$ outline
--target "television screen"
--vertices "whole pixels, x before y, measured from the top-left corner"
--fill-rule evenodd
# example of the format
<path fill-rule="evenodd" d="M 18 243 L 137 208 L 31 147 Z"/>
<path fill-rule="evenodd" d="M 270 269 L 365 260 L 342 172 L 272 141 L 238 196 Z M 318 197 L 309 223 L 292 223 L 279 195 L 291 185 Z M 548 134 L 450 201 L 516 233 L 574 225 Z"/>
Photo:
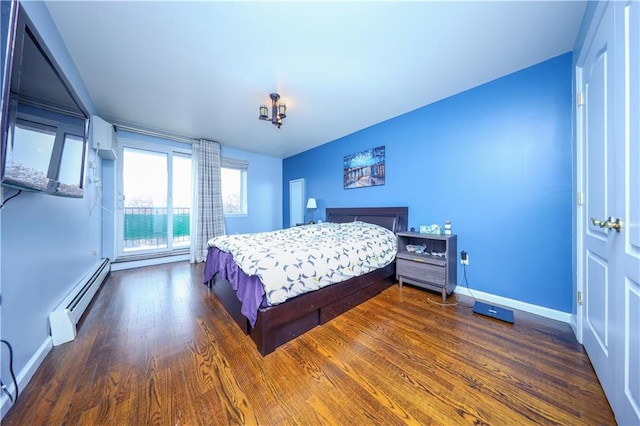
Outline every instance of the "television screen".
<path fill-rule="evenodd" d="M 74 93 L 63 77 L 51 55 L 20 7 L 18 7 L 18 16 L 15 28 L 13 56 L 11 62 L 11 76 L 8 107 L 3 119 L 6 126 L 3 130 L 3 138 L 6 142 L 3 169 L 2 184 L 16 188 L 33 191 L 40 191 L 55 195 L 74 197 L 83 197 L 83 188 L 88 116 L 78 102 Z"/>

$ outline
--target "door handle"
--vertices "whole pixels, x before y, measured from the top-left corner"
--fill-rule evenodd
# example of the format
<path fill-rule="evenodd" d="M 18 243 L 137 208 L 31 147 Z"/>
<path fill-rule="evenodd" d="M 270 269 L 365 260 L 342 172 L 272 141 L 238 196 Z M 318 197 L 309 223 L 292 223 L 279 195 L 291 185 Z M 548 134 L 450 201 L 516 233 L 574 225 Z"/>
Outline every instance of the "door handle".
<path fill-rule="evenodd" d="M 622 232 L 621 231 L 623 227 L 623 221 L 619 218 L 613 219 L 613 217 L 609 217 L 609 219 L 605 220 L 595 219 L 597 218 L 591 218 L 591 222 L 592 222 L 594 226 L 597 226 L 601 228 L 610 229 L 614 229 L 618 232 Z"/>

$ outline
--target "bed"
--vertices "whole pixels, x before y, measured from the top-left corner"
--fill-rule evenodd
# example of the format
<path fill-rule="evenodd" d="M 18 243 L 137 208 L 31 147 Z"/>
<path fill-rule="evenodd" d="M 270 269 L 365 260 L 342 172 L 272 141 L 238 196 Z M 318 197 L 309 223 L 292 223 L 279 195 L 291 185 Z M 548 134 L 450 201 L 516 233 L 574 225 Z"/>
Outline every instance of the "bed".
<path fill-rule="evenodd" d="M 212 260 L 215 247 L 210 247 L 205 266 L 204 280 L 240 328 L 242 332 L 250 336 L 263 356 L 273 352 L 276 348 L 311 329 L 330 320 L 378 294 L 383 290 L 395 283 L 395 260 L 383 267 L 359 276 L 299 295 L 273 306 L 265 306 L 264 302 L 258 307 L 253 326 L 246 314 L 246 306 L 243 314 L 243 304 L 230 282 L 218 273 L 219 265 Z M 408 207 L 374 207 L 372 208 L 326 208 L 326 222 L 343 223 L 358 221 L 379 225 L 394 232 L 407 231 Z M 257 279 L 257 277 L 244 277 L 244 279 Z"/>

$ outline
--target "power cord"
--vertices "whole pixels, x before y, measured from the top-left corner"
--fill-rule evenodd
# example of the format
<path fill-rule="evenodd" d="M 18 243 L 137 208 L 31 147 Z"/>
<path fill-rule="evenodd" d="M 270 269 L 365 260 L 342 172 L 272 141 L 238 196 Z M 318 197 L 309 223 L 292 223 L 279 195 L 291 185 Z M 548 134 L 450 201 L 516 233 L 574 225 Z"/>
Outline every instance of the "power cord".
<path fill-rule="evenodd" d="M 459 285 L 461 285 L 464 280 L 465 286 L 469 293 L 474 300 L 474 304 L 477 300 L 469 288 L 469 286 L 466 269 L 466 264 L 462 264 L 463 269 L 463 273 L 458 284 Z M 443 303 L 434 301 L 430 298 L 428 297 L 427 299 L 430 303 L 435 304 L 441 306 L 456 306 L 460 303 L 457 300 L 453 303 Z"/>
<path fill-rule="evenodd" d="M 467 290 L 471 296 L 474 300 L 474 304 L 477 300 L 475 296 L 474 296 L 469 287 L 468 279 L 467 274 L 466 268 L 466 264 L 462 264 L 463 268 L 463 273 L 460 281 L 462 282 L 464 279 L 465 286 Z"/>
<path fill-rule="evenodd" d="M 4 340 L 0 340 L 0 342 L 4 343 L 8 347 L 9 353 L 9 368 L 15 391 L 15 399 L 8 390 L 5 384 L 0 380 L 0 384 L 3 391 L 9 398 L 14 405 L 18 401 L 18 397 L 19 393 L 18 385 L 13 369 L 13 351 L 12 347 L 8 341 Z"/>
<path fill-rule="evenodd" d="M 433 300 L 429 297 L 427 297 L 428 302 L 440 306 L 457 306 L 458 304 L 458 302 L 448 303 L 437 302 Z"/>
<path fill-rule="evenodd" d="M 102 184 L 96 181 L 95 185 L 96 191 L 95 197 L 90 208 L 89 213 L 90 217 L 99 220 L 103 221 L 113 218 L 113 211 L 107 208 L 102 204 L 101 200 L 103 192 L 102 191 Z M 108 214 L 104 217 L 94 215 L 94 211 L 99 204 L 101 211 L 99 212 L 104 211 Z"/>
<path fill-rule="evenodd" d="M 18 190 L 18 192 L 4 200 L 0 206 L 0 209 L 4 207 L 5 206 L 7 202 L 16 197 L 22 193 L 22 190 Z"/>

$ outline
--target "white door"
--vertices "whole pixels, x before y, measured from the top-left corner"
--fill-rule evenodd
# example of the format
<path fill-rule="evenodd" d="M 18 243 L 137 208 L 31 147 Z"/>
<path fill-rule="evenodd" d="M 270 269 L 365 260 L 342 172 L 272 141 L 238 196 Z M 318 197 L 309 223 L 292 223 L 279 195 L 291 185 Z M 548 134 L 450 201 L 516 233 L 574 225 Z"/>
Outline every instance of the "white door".
<path fill-rule="evenodd" d="M 616 320 L 616 335 L 620 336 L 614 349 L 614 359 L 616 382 L 616 395 L 613 409 L 619 424 L 629 424 L 640 425 L 640 1 L 613 2 L 615 12 L 616 64 L 616 104 L 619 111 L 616 127 L 615 180 L 616 187 L 617 213 L 626 219 L 623 232 L 616 240 L 615 253 L 616 257 L 615 278 L 617 285 L 618 304 L 614 313 Z"/>
<path fill-rule="evenodd" d="M 582 291 L 584 303 L 578 310 L 578 325 L 583 343 L 619 424 L 640 424 L 640 202 L 638 196 L 640 192 L 640 162 L 638 120 L 639 76 L 638 59 L 640 51 L 638 32 L 638 2 L 622 3 L 602 3 L 597 12 L 583 51 L 578 61 L 578 91 L 582 93 L 583 103 L 578 112 L 580 168 L 578 182 L 584 193 L 584 206 L 578 213 L 579 280 L 578 289 Z"/>
<path fill-rule="evenodd" d="M 290 194 L 290 227 L 296 226 L 298 224 L 305 223 L 304 211 L 305 205 L 304 206 L 305 194 L 305 179 L 296 179 L 289 181 L 290 185 L 289 190 Z"/>

